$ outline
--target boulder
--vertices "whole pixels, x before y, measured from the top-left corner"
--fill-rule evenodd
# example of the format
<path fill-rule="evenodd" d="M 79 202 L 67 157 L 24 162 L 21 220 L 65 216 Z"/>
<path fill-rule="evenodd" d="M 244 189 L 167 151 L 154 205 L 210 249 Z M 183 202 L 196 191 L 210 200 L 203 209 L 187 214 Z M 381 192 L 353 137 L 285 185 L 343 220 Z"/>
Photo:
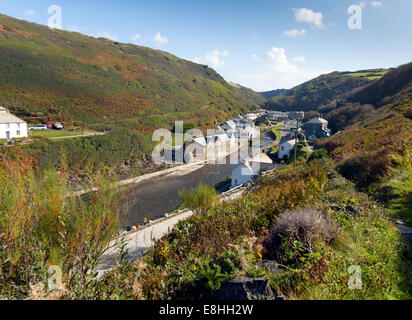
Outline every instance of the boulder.
<path fill-rule="evenodd" d="M 249 300 L 276 300 L 276 297 L 273 293 L 268 283 L 268 280 L 263 278 L 253 278 L 239 277 L 232 280 L 227 283 L 217 292 L 216 292 L 212 298 L 214 300 L 238 300 L 242 301 Z"/>
<path fill-rule="evenodd" d="M 345 210 L 349 213 L 353 215 L 359 216 L 360 214 L 360 212 L 355 208 L 351 206 L 346 206 Z"/>

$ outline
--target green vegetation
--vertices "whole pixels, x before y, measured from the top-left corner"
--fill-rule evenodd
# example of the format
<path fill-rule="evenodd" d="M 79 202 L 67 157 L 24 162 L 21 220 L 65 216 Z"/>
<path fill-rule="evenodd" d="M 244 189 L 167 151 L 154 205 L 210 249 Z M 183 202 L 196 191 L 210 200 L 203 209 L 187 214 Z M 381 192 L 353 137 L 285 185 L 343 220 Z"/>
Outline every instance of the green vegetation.
<path fill-rule="evenodd" d="M 408 169 L 400 172 L 400 173 L 381 185 L 375 193 L 375 197 L 380 200 L 387 203 L 389 210 L 394 216 L 399 218 L 403 220 L 407 226 L 412 227 L 412 169 Z"/>
<path fill-rule="evenodd" d="M 316 150 L 312 153 L 311 154 L 308 159 L 308 162 L 315 160 L 319 160 L 327 158 L 328 154 L 327 150 L 323 149 L 320 149 Z"/>
<path fill-rule="evenodd" d="M 345 73 L 351 76 L 357 77 L 366 78 L 370 80 L 377 80 L 383 77 L 389 70 L 383 69 L 376 69 L 371 70 L 367 70 L 355 72 L 353 72 Z"/>
<path fill-rule="evenodd" d="M 147 159 L 147 155 L 153 150 L 154 144 L 151 140 L 151 134 L 137 131 L 132 131 L 125 129 L 119 129 L 104 135 L 71 139 L 52 140 L 39 138 L 31 144 L 12 148 L 11 153 L 21 149 L 28 157 L 35 159 L 35 166 L 41 170 L 50 169 L 56 169 L 71 176 L 81 174 L 93 174 L 108 167 L 114 171 L 123 163 L 127 161 L 134 162 L 143 169 L 143 163 L 147 166 L 152 165 L 151 161 Z"/>
<path fill-rule="evenodd" d="M 321 107 L 337 101 L 343 98 L 343 96 L 352 90 L 372 82 L 367 78 L 355 77 L 345 73 L 338 72 L 334 72 L 316 78 L 289 90 L 268 100 L 264 105 L 265 108 L 281 111 L 293 111 L 297 110 L 304 111 L 317 111 L 321 109 Z"/>
<path fill-rule="evenodd" d="M 189 190 L 183 189 L 178 192 L 183 202 L 183 205 L 190 209 L 196 213 L 204 213 L 208 208 L 216 203 L 217 199 L 217 194 L 216 189 L 202 183 L 198 184 L 197 188 L 192 188 Z"/>
<path fill-rule="evenodd" d="M 322 165 L 315 160 L 309 165 L 303 165 L 297 172 L 287 168 L 267 174 L 257 182 L 253 191 L 236 201 L 218 203 L 179 223 L 171 234 L 161 239 L 143 259 L 127 266 L 127 271 L 119 274 L 119 270 L 112 271 L 101 283 L 100 298 L 124 297 L 144 299 L 208 299 L 227 281 L 238 276 L 261 277 L 268 278 L 273 291 L 290 299 L 411 299 L 411 270 L 403 256 L 400 237 L 387 212 L 364 194 L 358 193 L 350 182 L 342 178 L 337 181 L 327 180 L 327 172 L 333 169 L 333 164 Z M 313 208 L 334 226 L 331 233 L 317 225 L 319 236 L 311 238 L 311 250 L 307 252 L 304 239 L 294 239 L 294 232 L 280 244 L 283 259 L 278 257 L 284 273 L 274 274 L 257 267 L 259 260 L 272 258 L 266 242 L 268 232 L 286 210 L 308 209 Z M 351 274 L 349 268 L 352 264 L 362 267 L 363 290 L 350 290 L 347 285 Z M 349 206 L 356 209 L 355 214 L 345 210 Z M 294 222 L 297 227 L 301 223 L 299 219 Z M 205 198 L 200 191 L 199 199 Z M 124 288 L 121 293 L 115 289 Z"/>
<path fill-rule="evenodd" d="M 15 162 L 6 155 L 1 155 L 0 164 L 0 298 L 19 299 L 25 298 L 40 299 L 46 294 L 49 266 L 58 266 L 62 271 L 63 290 L 54 298 L 79 299 L 91 298 L 92 291 L 88 290 L 96 281 L 94 270 L 97 260 L 114 234 L 118 223 L 118 199 L 110 189 L 110 182 L 103 173 L 94 179 L 95 186 L 101 189 L 99 193 L 91 194 L 87 200 L 72 197 L 62 178 L 53 171 L 47 170 L 40 176 L 32 172 L 30 165 L 22 158 Z"/>
<path fill-rule="evenodd" d="M 53 138 L 66 137 L 73 136 L 82 135 L 82 132 L 64 131 L 60 131 L 49 130 L 45 131 L 31 131 L 30 133 L 30 137 L 34 137 Z"/>
<path fill-rule="evenodd" d="M 162 127 L 171 128 L 175 120 L 183 119 L 197 124 L 200 121 L 213 123 L 216 119 L 224 120 L 231 115 L 248 112 L 265 99 L 260 95 L 244 87 L 230 85 L 211 68 L 180 59 L 168 53 L 143 47 L 115 42 L 104 38 L 97 39 L 70 32 L 58 30 L 51 30 L 47 27 L 0 15 L 0 53 L 2 57 L 0 64 L 0 103 L 21 117 L 37 117 L 42 121 L 59 121 L 66 125 L 82 125 L 96 130 L 103 122 L 106 129 L 116 127 L 126 120 L 137 120 L 141 131 L 148 131 Z"/>

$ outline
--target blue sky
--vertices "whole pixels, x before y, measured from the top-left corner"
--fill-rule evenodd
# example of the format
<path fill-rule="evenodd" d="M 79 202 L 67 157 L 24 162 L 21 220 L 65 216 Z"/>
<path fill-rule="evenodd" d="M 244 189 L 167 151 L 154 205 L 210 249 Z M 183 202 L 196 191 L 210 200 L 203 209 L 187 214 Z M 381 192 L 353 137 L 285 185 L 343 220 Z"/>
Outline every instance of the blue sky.
<path fill-rule="evenodd" d="M 411 61 L 412 45 L 412 0 L 355 1 L 341 0 L 291 0 L 287 1 L 261 0 L 246 1 L 242 0 L 133 0 L 119 0 L 115 1 L 101 0 L 0 0 L 0 13 L 46 25 L 49 18 L 48 6 L 59 5 L 62 9 L 62 27 L 66 30 L 76 31 L 93 36 L 105 36 L 121 42 L 133 43 L 167 51 L 180 57 L 208 65 L 217 70 L 225 79 L 259 91 L 280 88 L 290 88 L 325 72 L 353 70 L 381 67 L 394 67 Z M 362 9 L 362 30 L 352 30 L 348 28 L 348 8 L 352 5 L 359 5 Z"/>

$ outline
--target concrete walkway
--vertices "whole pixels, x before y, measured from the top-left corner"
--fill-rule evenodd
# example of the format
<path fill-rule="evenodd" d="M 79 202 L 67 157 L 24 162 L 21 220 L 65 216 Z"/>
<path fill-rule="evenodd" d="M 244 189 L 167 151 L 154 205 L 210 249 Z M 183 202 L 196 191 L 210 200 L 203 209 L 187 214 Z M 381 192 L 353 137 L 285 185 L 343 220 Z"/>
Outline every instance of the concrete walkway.
<path fill-rule="evenodd" d="M 172 231 L 178 222 L 188 218 L 194 214 L 191 210 L 187 209 L 179 212 L 173 216 L 169 216 L 154 222 L 148 226 L 136 231 L 129 232 L 124 234 L 125 238 L 126 247 L 128 251 L 127 261 L 132 262 L 145 254 L 154 244 L 156 240 L 161 238 Z M 115 266 L 119 258 L 119 249 L 118 247 L 119 239 L 116 239 L 111 242 L 106 251 L 99 260 L 97 270 L 98 274 L 97 278 L 101 279 L 105 272 L 112 270 Z M 231 201 L 240 198 L 243 194 L 246 188 L 242 187 L 238 187 L 221 195 L 221 201 Z"/>
<path fill-rule="evenodd" d="M 74 138 L 86 137 L 97 136 L 105 135 L 105 133 L 95 133 L 85 132 L 82 134 L 69 136 L 55 137 L 48 138 L 48 139 L 53 140 L 69 139 Z"/>

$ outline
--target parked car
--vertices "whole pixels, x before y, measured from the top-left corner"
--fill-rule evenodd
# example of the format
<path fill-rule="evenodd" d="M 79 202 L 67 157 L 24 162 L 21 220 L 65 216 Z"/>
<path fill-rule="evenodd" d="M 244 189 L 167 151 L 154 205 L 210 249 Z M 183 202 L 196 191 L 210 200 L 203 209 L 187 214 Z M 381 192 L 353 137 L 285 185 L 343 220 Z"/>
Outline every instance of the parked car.
<path fill-rule="evenodd" d="M 57 130 L 61 130 L 63 129 L 63 125 L 59 122 L 57 122 L 53 124 L 53 128 Z"/>
<path fill-rule="evenodd" d="M 49 122 L 44 122 L 46 123 L 42 123 L 48 127 L 46 128 L 52 128 L 52 124 Z"/>
<path fill-rule="evenodd" d="M 47 131 L 48 129 L 46 125 L 44 124 L 38 124 L 40 125 L 36 125 L 29 128 L 29 131 Z"/>

